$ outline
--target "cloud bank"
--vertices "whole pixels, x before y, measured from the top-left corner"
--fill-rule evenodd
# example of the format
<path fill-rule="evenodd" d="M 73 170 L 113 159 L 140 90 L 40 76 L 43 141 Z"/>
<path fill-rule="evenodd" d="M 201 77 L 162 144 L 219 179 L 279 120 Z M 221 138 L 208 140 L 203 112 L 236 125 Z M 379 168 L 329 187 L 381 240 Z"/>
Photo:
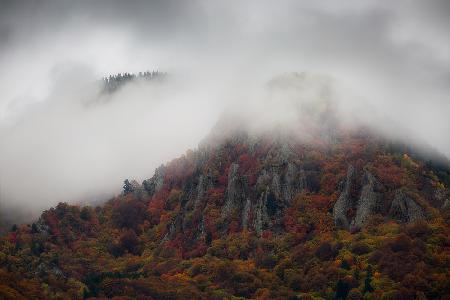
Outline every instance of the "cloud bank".
<path fill-rule="evenodd" d="M 273 76 L 293 71 L 304 71 L 326 75 L 337 80 L 345 91 L 342 97 L 348 109 L 365 106 L 367 111 L 378 111 L 450 157 L 449 121 L 450 105 L 450 22 L 448 1 L 397 1 L 390 4 L 378 1 L 345 1 L 338 4 L 332 1 L 199 1 L 0 1 L 0 205 L 17 205 L 41 209 L 60 201 L 77 201 L 103 199 L 119 191 L 122 180 L 128 177 L 142 179 L 148 177 L 158 165 L 196 146 L 215 123 L 222 110 L 227 107 L 248 107 L 254 91 Z M 111 101 L 100 104 L 90 104 L 99 92 L 95 82 L 103 76 L 120 72 L 136 72 L 159 69 L 175 76 L 170 85 L 138 84 L 127 86 L 113 95 Z M 273 114 L 267 114 L 264 119 L 279 118 Z M 284 115 L 282 107 L 273 113 Z"/>

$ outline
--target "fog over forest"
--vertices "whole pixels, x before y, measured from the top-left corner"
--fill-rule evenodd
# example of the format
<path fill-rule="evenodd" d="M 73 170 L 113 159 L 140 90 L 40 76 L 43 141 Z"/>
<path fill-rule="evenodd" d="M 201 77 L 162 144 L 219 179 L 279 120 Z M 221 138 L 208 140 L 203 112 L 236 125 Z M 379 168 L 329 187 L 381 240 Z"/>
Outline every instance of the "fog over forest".
<path fill-rule="evenodd" d="M 251 126 L 273 127 L 299 119 L 295 109 L 298 104 L 322 98 L 323 88 L 328 89 L 328 96 L 338 104 L 341 118 L 356 118 L 392 135 L 422 141 L 450 158 L 450 34 L 450 1 L 344 1 L 222 1 L 8 1 L 0 0 L 0 194 L 0 210 L 16 207 L 35 213 L 60 201 L 79 202 L 101 201 L 119 192 L 124 178 L 146 179 L 151 176 L 156 167 L 196 147 L 214 126 L 224 111 L 236 113 L 246 118 Z M 135 73 L 155 70 L 168 73 L 164 80 L 135 80 L 110 93 L 104 93 L 102 78 L 124 72 Z M 299 74 L 307 74 L 303 85 L 273 92 L 267 86 L 275 77 L 288 81 Z"/>

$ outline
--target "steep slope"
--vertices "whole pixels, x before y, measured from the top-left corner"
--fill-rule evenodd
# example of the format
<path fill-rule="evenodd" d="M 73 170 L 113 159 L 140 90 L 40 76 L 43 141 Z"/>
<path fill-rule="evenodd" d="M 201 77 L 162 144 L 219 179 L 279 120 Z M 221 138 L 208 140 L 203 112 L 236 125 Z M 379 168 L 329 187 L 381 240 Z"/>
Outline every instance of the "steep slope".
<path fill-rule="evenodd" d="M 238 122 L 231 126 L 229 119 L 224 118 L 198 148 L 158 168 L 153 177 L 142 182 L 126 180 L 123 193 L 100 207 L 77 207 L 62 203 L 43 213 L 38 222 L 15 229 L 1 240 L 0 265 L 0 296 L 7 298 L 62 298 L 115 297 L 146 299 L 333 299 L 385 298 L 389 299 L 446 298 L 450 292 L 448 283 L 450 234 L 448 170 L 434 165 L 402 145 L 382 137 L 367 128 L 345 128 L 332 115 L 327 105 L 319 109 L 307 109 L 309 120 L 326 120 L 319 126 L 309 122 L 281 129 L 251 131 Z"/>

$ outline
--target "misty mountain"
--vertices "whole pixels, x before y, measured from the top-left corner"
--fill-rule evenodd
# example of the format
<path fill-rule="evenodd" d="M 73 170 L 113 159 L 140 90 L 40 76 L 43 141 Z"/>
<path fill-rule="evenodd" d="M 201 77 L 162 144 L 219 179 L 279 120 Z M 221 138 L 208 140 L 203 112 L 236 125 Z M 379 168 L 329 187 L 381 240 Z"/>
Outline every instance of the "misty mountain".
<path fill-rule="evenodd" d="M 62 0 L 0 0 L 0 299 L 257 299 L 358 300 L 450 299 L 450 138 L 450 33 L 450 0 L 399 0 L 395 1 L 209 0 L 106 0 L 84 1 Z"/>
<path fill-rule="evenodd" d="M 445 160 L 434 161 L 427 151 L 385 135 L 356 115 L 350 120 L 342 115 L 328 79 L 306 74 L 287 74 L 268 81 L 266 97 L 258 99 L 263 102 L 248 114 L 246 108 L 226 112 L 197 148 L 157 168 L 152 177 L 141 181 L 126 178 L 121 194 L 99 206 L 80 206 L 63 203 L 44 211 L 35 223 L 15 226 L 0 240 L 1 296 L 8 298 L 32 297 L 38 299 L 65 297 L 73 299 L 115 297 L 151 299 L 392 299 L 428 299 L 445 298 L 450 292 L 447 279 L 450 220 L 450 171 Z M 280 109 L 266 114 L 266 108 Z"/>

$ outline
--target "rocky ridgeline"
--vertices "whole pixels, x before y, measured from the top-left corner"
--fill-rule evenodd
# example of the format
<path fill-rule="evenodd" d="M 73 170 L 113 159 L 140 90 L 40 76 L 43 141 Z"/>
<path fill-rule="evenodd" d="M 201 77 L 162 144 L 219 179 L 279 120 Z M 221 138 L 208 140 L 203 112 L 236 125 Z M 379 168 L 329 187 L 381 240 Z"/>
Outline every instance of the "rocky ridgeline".
<path fill-rule="evenodd" d="M 275 143 L 265 158 L 262 169 L 256 174 L 256 183 L 250 184 L 248 176 L 242 174 L 240 162 L 232 162 L 228 169 L 226 189 L 224 195 L 224 202 L 221 209 L 221 217 L 223 221 L 225 230 L 230 222 L 238 216 L 238 220 L 242 228 L 253 230 L 259 234 L 265 229 L 272 225 L 271 220 L 275 217 L 281 217 L 285 208 L 289 207 L 294 197 L 299 193 L 309 188 L 307 179 L 317 172 L 313 170 L 305 171 L 298 163 L 300 157 L 293 152 L 286 144 Z M 206 164 L 211 149 L 201 149 L 195 152 L 197 170 L 193 178 L 186 182 L 183 188 L 182 211 L 173 221 L 169 229 L 169 237 L 178 230 L 183 230 L 183 220 L 186 214 L 195 211 L 201 211 L 205 206 L 204 197 L 209 189 L 217 187 L 217 179 L 208 168 Z M 163 187 L 166 168 L 164 165 L 156 169 L 154 176 L 140 184 L 133 180 L 126 180 L 124 186 L 124 194 L 133 193 L 138 197 L 142 198 L 142 196 L 151 197 Z M 231 141 L 233 145 L 243 143 L 242 136 Z M 244 143 L 256 142 L 249 139 Z M 201 234 L 201 221 L 199 231 Z"/>
<path fill-rule="evenodd" d="M 320 188 L 320 177 L 321 171 L 318 167 L 305 162 L 304 157 L 293 150 L 292 142 L 285 139 L 279 139 L 272 143 L 269 150 L 259 159 L 260 165 L 252 183 L 248 175 L 244 174 L 243 165 L 236 159 L 226 170 L 226 186 L 220 210 L 221 229 L 225 232 L 233 221 L 238 222 L 240 229 L 247 229 L 260 235 L 266 228 L 275 232 L 284 230 L 281 224 L 286 209 L 290 207 L 294 198 L 301 193 L 317 193 Z M 352 165 L 348 165 L 345 180 L 340 184 L 341 192 L 330 213 L 337 228 L 355 231 L 361 229 L 370 217 L 377 214 L 401 222 L 412 222 L 427 218 L 426 209 L 419 204 L 406 187 L 395 190 L 389 190 L 365 167 L 358 170 Z M 205 234 L 203 212 L 207 204 L 206 196 L 208 191 L 218 187 L 217 176 L 210 167 L 212 153 L 229 147 L 231 148 L 246 145 L 251 155 L 262 141 L 251 137 L 240 135 L 230 139 L 216 148 L 201 147 L 194 153 L 196 170 L 191 177 L 187 179 L 182 188 L 181 209 L 171 221 L 165 238 L 169 239 L 178 233 L 189 229 L 192 224 L 187 216 L 197 215 L 200 219 L 196 224 L 199 237 Z M 125 193 L 134 192 L 139 198 L 144 194 L 150 198 L 166 184 L 165 179 L 166 166 L 161 166 L 156 171 L 153 177 L 144 181 L 141 185 L 136 182 L 126 181 L 124 188 Z M 436 191 L 436 197 L 440 197 L 439 203 L 436 207 L 440 209 L 447 205 L 449 195 L 448 190 L 441 192 Z M 222 164 L 219 157 L 214 157 L 213 166 Z"/>
<path fill-rule="evenodd" d="M 412 222 L 424 219 L 426 215 L 423 208 L 418 204 L 409 196 L 406 188 L 400 189 L 394 192 L 395 196 L 389 208 L 383 207 L 383 193 L 380 192 L 383 188 L 374 175 L 368 171 L 364 171 L 362 182 L 362 188 L 360 189 L 359 198 L 354 200 L 349 190 L 356 187 L 355 182 L 356 173 L 354 167 L 350 165 L 347 171 L 347 175 L 343 190 L 340 195 L 333 208 L 333 216 L 335 224 L 338 228 L 344 229 L 357 230 L 361 228 L 366 220 L 371 216 L 377 214 L 383 214 L 392 219 L 401 222 Z M 385 214 L 386 210 L 389 213 Z"/>

